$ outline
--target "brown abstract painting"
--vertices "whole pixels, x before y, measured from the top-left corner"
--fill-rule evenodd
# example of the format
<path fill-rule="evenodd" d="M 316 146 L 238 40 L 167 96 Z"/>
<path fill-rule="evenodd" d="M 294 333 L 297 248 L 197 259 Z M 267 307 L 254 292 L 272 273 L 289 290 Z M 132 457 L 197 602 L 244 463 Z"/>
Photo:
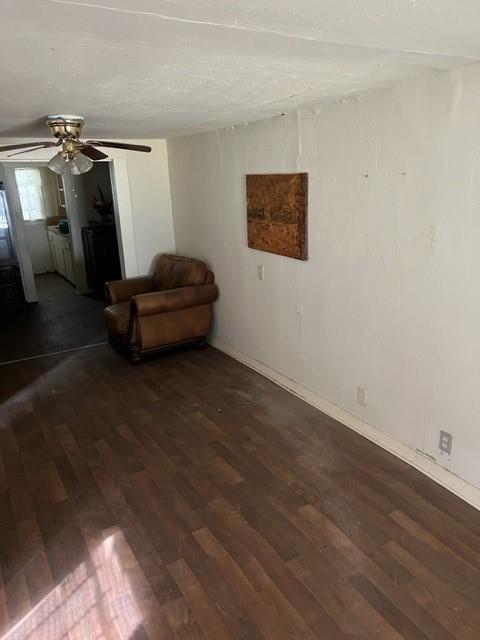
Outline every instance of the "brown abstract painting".
<path fill-rule="evenodd" d="M 307 235 L 307 216 L 308 174 L 304 173 L 295 174 L 276 174 L 246 175 L 248 242 L 248 247 L 301 260 L 306 260 L 308 256 Z"/>

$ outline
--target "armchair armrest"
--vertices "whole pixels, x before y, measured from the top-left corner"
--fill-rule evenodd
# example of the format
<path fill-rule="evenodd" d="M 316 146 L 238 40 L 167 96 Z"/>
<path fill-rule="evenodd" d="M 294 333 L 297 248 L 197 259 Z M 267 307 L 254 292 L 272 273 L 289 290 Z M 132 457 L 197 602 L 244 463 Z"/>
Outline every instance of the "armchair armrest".
<path fill-rule="evenodd" d="M 180 310 L 186 308 L 208 304 L 214 302 L 218 296 L 218 287 L 214 284 L 206 284 L 184 287 L 163 291 L 158 291 L 134 296 L 132 300 L 134 308 L 138 316 L 145 316 L 167 312 Z"/>
<path fill-rule="evenodd" d="M 116 304 L 129 301 L 133 296 L 146 293 L 152 291 L 153 287 L 153 276 L 148 275 L 146 276 L 134 277 L 121 280 L 107 282 L 105 285 L 105 293 L 107 298 L 111 304 Z"/>

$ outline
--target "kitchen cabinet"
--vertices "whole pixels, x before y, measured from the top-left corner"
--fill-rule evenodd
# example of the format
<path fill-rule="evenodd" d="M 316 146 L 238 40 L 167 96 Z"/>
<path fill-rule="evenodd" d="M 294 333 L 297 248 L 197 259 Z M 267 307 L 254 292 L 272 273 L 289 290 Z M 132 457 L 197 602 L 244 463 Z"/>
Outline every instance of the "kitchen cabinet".
<path fill-rule="evenodd" d="M 55 270 L 57 272 L 73 284 L 76 284 L 75 279 L 72 245 L 70 234 L 62 234 L 54 227 L 48 227 L 48 236 L 50 249 Z"/>

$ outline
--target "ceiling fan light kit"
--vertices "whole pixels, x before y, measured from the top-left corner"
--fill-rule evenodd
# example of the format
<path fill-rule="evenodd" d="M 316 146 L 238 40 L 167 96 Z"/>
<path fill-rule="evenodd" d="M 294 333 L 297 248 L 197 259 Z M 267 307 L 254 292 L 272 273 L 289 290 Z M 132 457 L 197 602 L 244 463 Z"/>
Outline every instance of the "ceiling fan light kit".
<path fill-rule="evenodd" d="M 82 153 L 80 151 L 70 162 L 70 170 L 73 175 L 79 175 L 87 172 L 91 170 L 94 164 L 92 160 Z"/>
<path fill-rule="evenodd" d="M 47 166 L 52 171 L 58 174 L 61 174 L 65 172 L 67 168 L 67 161 L 61 152 L 55 155 L 49 162 Z"/>
<path fill-rule="evenodd" d="M 47 117 L 47 125 L 50 129 L 53 136 L 57 138 L 57 142 L 48 142 L 24 143 L 13 145 L 0 146 L 0 152 L 23 149 L 9 156 L 9 157 L 36 150 L 54 147 L 61 147 L 58 153 L 48 162 L 48 168 L 59 174 L 69 171 L 72 175 L 80 175 L 91 170 L 95 161 L 103 160 L 109 157 L 95 147 L 103 147 L 130 150 L 140 152 L 150 152 L 152 148 L 148 146 L 108 141 L 91 140 L 84 142 L 80 141 L 80 137 L 84 124 L 84 120 L 81 116 L 67 115 L 52 115 Z"/>
<path fill-rule="evenodd" d="M 92 160 L 79 151 L 73 158 L 66 158 L 63 152 L 60 152 L 54 156 L 47 165 L 49 169 L 56 173 L 61 174 L 69 170 L 74 175 L 79 175 L 87 172 L 91 170 L 93 166 Z"/>

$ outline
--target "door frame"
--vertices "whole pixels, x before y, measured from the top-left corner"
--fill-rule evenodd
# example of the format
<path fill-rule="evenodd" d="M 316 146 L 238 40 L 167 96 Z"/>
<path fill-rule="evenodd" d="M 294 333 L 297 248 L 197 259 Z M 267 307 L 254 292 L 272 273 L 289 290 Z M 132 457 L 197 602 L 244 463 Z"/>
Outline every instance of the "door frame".
<path fill-rule="evenodd" d="M 115 225 L 120 258 L 120 262 L 122 278 L 134 277 L 139 275 L 136 248 L 133 214 L 130 191 L 127 158 L 112 158 L 106 161 L 109 162 L 110 176 L 112 191 Z"/>

